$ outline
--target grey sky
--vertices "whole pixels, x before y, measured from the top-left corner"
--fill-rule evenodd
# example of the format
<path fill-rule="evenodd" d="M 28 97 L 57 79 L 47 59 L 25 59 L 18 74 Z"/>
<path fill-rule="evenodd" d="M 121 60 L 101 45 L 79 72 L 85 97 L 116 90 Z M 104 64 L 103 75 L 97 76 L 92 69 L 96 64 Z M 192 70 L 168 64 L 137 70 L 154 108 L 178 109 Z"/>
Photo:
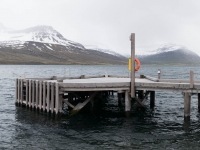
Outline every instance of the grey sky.
<path fill-rule="evenodd" d="M 87 45 L 92 45 L 112 50 L 121 53 L 130 53 L 130 44 L 129 37 L 131 33 L 136 33 L 136 52 L 148 50 L 157 47 L 161 44 L 172 43 L 185 46 L 200 55 L 200 44 L 199 40 L 200 34 L 200 0 L 120 0 L 0 0 L 0 21 L 6 26 L 15 29 L 22 29 L 38 25 L 49 25 L 61 33 L 66 38 Z"/>

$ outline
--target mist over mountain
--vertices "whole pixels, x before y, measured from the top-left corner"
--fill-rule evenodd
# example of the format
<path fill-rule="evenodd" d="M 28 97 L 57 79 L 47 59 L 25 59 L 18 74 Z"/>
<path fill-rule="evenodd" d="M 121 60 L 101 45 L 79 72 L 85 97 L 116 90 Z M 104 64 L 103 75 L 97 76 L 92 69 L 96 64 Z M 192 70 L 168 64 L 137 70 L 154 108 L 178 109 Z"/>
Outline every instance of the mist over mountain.
<path fill-rule="evenodd" d="M 146 53 L 141 54 L 135 56 L 140 60 L 142 64 L 169 64 L 173 65 L 184 64 L 199 64 L 200 62 L 200 57 L 195 53 L 183 46 L 181 46 L 173 44 L 165 44 L 167 45 L 162 45 L 158 48 L 153 51 Z"/>

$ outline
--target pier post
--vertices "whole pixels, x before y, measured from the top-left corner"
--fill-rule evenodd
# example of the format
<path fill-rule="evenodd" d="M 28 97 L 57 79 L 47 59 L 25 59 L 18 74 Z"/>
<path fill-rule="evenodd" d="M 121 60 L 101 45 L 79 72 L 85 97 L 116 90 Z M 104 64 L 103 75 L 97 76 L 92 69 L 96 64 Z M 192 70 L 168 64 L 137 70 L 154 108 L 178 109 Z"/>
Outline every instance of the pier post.
<path fill-rule="evenodd" d="M 46 107 L 46 81 L 44 81 L 43 84 L 43 111 L 45 111 Z"/>
<path fill-rule="evenodd" d="M 56 111 L 55 109 L 57 115 L 59 111 L 59 87 L 58 83 L 55 83 L 55 90 L 56 88 L 55 92 L 56 91 L 55 95 L 56 93 L 55 97 L 56 103 L 55 101 L 55 105 Z"/>
<path fill-rule="evenodd" d="M 16 93 L 15 94 L 16 104 L 18 104 L 18 89 L 19 91 L 18 86 L 18 79 L 16 79 L 16 92 L 15 90 Z"/>
<path fill-rule="evenodd" d="M 132 64 L 131 69 L 131 98 L 135 98 L 135 34 L 133 33 L 131 33 L 131 38 L 130 36 L 131 44 L 131 66 Z"/>
<path fill-rule="evenodd" d="M 155 105 L 155 91 L 150 91 L 150 108 L 153 108 Z"/>
<path fill-rule="evenodd" d="M 29 96 L 28 98 L 29 94 L 29 84 L 27 79 L 26 82 L 26 108 L 28 105 L 28 100 Z"/>
<path fill-rule="evenodd" d="M 39 94 L 38 90 L 39 92 L 38 85 L 38 80 L 36 80 L 35 84 L 36 82 L 36 90 L 35 88 L 36 92 L 35 91 L 36 95 L 36 105 L 35 106 L 37 110 L 38 108 L 38 102 L 39 98 Z"/>
<path fill-rule="evenodd" d="M 121 106 L 122 104 L 122 91 L 118 91 L 118 106 Z"/>
<path fill-rule="evenodd" d="M 138 98 L 142 100 L 144 96 L 144 91 L 142 90 L 138 90 Z"/>
<path fill-rule="evenodd" d="M 131 110 L 131 100 L 129 96 L 129 92 L 127 90 L 125 93 L 125 111 L 127 112 Z"/>
<path fill-rule="evenodd" d="M 36 81 L 32 80 L 32 108 L 34 108 L 35 102 L 35 82 Z"/>
<path fill-rule="evenodd" d="M 24 99 L 23 90 L 23 79 L 21 79 L 20 82 L 21 85 L 20 86 L 21 90 L 20 91 L 21 98 L 20 103 L 22 106 L 23 102 L 23 97 Z"/>
<path fill-rule="evenodd" d="M 198 93 L 198 109 L 200 112 L 200 93 Z"/>
<path fill-rule="evenodd" d="M 49 113 L 50 107 L 50 84 L 51 83 L 47 82 L 47 99 L 46 97 L 47 101 L 47 113 Z"/>
<path fill-rule="evenodd" d="M 184 120 L 190 120 L 190 109 L 191 97 L 190 93 L 184 93 Z"/>
<path fill-rule="evenodd" d="M 55 112 L 54 111 L 54 83 L 52 81 L 51 86 L 51 107 L 50 105 L 51 109 L 51 113 Z"/>
<path fill-rule="evenodd" d="M 39 81 L 39 108 L 41 111 L 42 105 L 42 81 Z"/>
<path fill-rule="evenodd" d="M 20 102 L 20 79 L 18 79 L 18 105 Z"/>
<path fill-rule="evenodd" d="M 32 86 L 32 82 L 33 81 L 29 80 L 29 98 L 28 102 L 29 100 L 28 105 L 30 109 L 31 106 L 31 100 L 32 96 L 31 95 Z"/>

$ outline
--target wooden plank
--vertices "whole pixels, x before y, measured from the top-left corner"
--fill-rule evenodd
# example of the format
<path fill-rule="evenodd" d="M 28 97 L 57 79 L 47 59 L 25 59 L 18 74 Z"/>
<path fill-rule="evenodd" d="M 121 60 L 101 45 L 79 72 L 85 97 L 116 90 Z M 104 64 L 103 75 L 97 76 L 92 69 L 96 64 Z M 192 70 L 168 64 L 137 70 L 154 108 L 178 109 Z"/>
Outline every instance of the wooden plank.
<path fill-rule="evenodd" d="M 144 108 L 146 108 L 146 106 L 139 100 L 135 97 L 134 100 L 136 100 L 139 105 Z"/>
<path fill-rule="evenodd" d="M 55 106 L 56 112 L 55 110 L 56 114 L 58 114 L 59 108 L 59 87 L 58 83 L 55 83 L 55 91 L 56 91 L 55 95 L 56 93 L 55 97 L 56 103 L 55 101 Z"/>
<path fill-rule="evenodd" d="M 31 90 L 32 92 L 32 80 L 29 80 L 29 101 L 28 104 L 30 108 L 31 106 L 31 102 L 32 94 Z"/>
<path fill-rule="evenodd" d="M 36 109 L 38 109 L 39 97 L 39 93 L 38 82 L 40 81 L 36 80 L 35 84 L 36 82 L 36 89 L 35 87 L 36 93 L 36 106 L 35 104 Z"/>
<path fill-rule="evenodd" d="M 21 91 L 20 84 L 20 79 L 18 79 L 18 103 L 20 103 L 20 92 L 21 94 L 20 89 Z"/>
<path fill-rule="evenodd" d="M 132 66 L 131 71 L 131 98 L 135 98 L 135 34 L 133 33 L 131 33 L 131 39 L 130 37 L 131 43 L 131 62 Z"/>
<path fill-rule="evenodd" d="M 63 106 L 63 102 L 62 99 L 63 97 L 60 93 L 59 98 L 59 113 L 62 113 L 63 112 L 62 108 Z"/>
<path fill-rule="evenodd" d="M 50 108 L 50 84 L 51 83 L 47 82 L 47 99 L 46 97 L 47 103 L 47 114 L 49 112 Z"/>
<path fill-rule="evenodd" d="M 122 90 L 127 91 L 125 90 L 130 90 L 130 87 L 126 87 L 122 88 L 112 87 L 114 88 L 61 88 L 60 91 L 107 91 L 112 90 L 117 91 Z"/>
<path fill-rule="evenodd" d="M 18 103 L 18 77 L 16 80 L 15 87 L 16 85 L 15 90 L 15 102 Z"/>
<path fill-rule="evenodd" d="M 50 109 L 51 107 L 51 113 L 55 112 L 54 111 L 54 94 L 55 88 L 54 87 L 54 83 L 51 83 L 51 104 Z"/>
<path fill-rule="evenodd" d="M 36 81 L 32 80 L 32 108 L 34 108 L 35 104 L 35 82 Z"/>
<path fill-rule="evenodd" d="M 20 91 L 21 98 L 20 103 L 21 105 L 23 102 L 24 97 L 23 88 L 23 79 L 21 79 L 20 84 L 21 84 L 20 87 L 21 88 Z"/>
<path fill-rule="evenodd" d="M 83 103 L 78 103 L 70 112 L 71 115 L 73 115 L 77 113 L 89 102 L 99 93 L 97 92 L 93 92 L 90 96 L 90 97 L 86 99 Z"/>
<path fill-rule="evenodd" d="M 41 111 L 42 105 L 42 81 L 39 81 L 39 108 Z"/>
<path fill-rule="evenodd" d="M 26 87 L 25 85 L 26 89 L 26 104 L 25 102 L 26 106 L 28 106 L 29 94 L 29 82 L 30 81 L 26 80 Z"/>
<path fill-rule="evenodd" d="M 62 101 L 72 108 L 76 107 L 75 106 L 71 104 L 71 103 L 64 99 L 62 99 Z"/>
<path fill-rule="evenodd" d="M 44 112 L 46 108 L 46 81 L 44 81 L 43 84 L 43 105 L 42 106 Z"/>

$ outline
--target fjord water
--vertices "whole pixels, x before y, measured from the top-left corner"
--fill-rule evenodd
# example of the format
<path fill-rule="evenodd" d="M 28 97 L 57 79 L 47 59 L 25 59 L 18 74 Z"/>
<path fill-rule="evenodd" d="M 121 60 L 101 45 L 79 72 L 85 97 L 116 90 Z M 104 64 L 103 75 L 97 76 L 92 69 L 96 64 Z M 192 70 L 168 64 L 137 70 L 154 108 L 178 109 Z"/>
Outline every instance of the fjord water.
<path fill-rule="evenodd" d="M 124 107 L 118 107 L 116 95 L 109 97 L 100 112 L 91 114 L 89 113 L 80 113 L 72 117 L 65 115 L 60 118 L 50 117 L 48 115 L 32 111 L 28 109 L 15 106 L 15 79 L 23 74 L 27 77 L 49 77 L 54 75 L 58 76 L 91 75 L 101 75 L 106 73 L 113 75 L 128 75 L 127 66 L 88 66 L 40 65 L 1 65 L 0 68 L 0 149 L 199 149 L 200 145 L 200 115 L 197 106 L 197 96 L 193 94 L 191 102 L 191 122 L 184 122 L 183 115 L 184 108 L 183 95 L 179 92 L 156 92 L 156 98 L 154 110 L 149 108 L 149 101 L 147 100 L 145 104 L 148 108 L 145 110 L 141 109 L 137 109 L 136 105 L 133 101 L 131 113 L 128 116 L 124 111 Z M 194 70 L 195 74 L 195 79 L 200 79 L 200 67 L 152 66 L 143 66 L 136 75 L 143 74 L 148 75 L 153 77 L 157 77 L 157 69 L 162 69 L 163 78 L 176 78 L 189 79 L 189 70 Z"/>

